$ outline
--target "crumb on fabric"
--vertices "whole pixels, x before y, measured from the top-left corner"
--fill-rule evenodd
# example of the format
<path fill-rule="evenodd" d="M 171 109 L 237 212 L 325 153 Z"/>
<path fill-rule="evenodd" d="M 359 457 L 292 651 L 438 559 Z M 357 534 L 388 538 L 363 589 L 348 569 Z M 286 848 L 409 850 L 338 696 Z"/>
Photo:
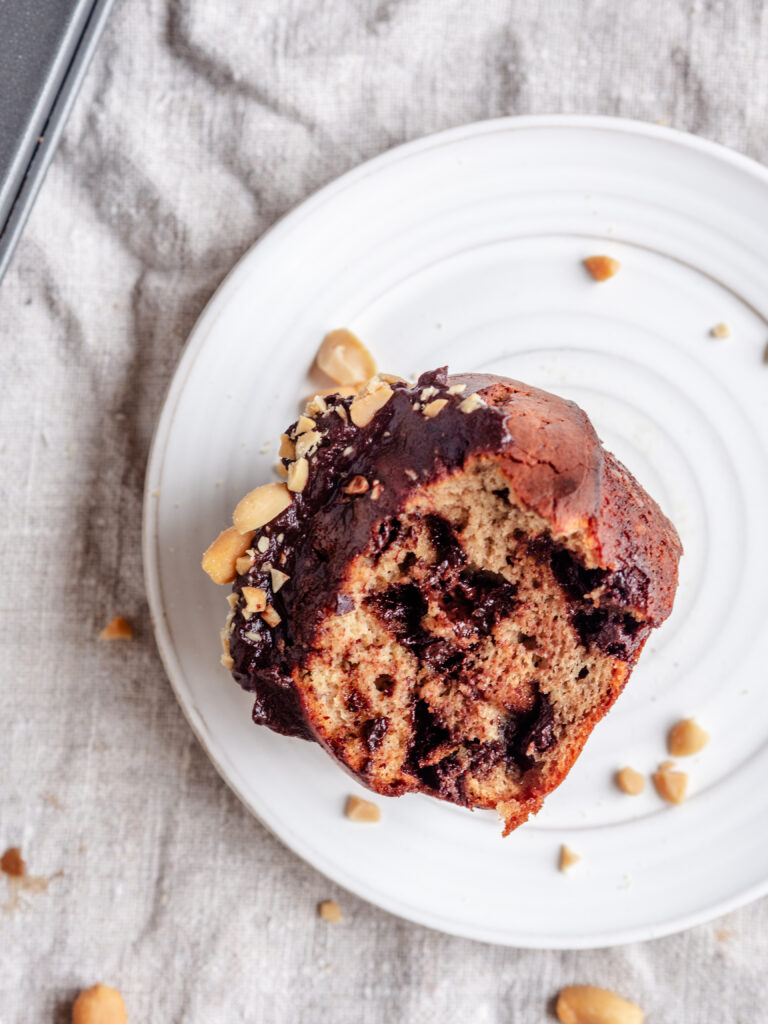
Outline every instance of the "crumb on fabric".
<path fill-rule="evenodd" d="M 324 920 L 330 923 L 339 923 L 343 920 L 341 909 L 337 902 L 333 900 L 325 900 L 318 904 L 318 914 Z"/>
<path fill-rule="evenodd" d="M 101 631 L 99 635 L 101 639 L 111 640 L 118 639 L 129 639 L 133 638 L 133 630 L 131 625 L 123 616 L 115 616 Z"/>

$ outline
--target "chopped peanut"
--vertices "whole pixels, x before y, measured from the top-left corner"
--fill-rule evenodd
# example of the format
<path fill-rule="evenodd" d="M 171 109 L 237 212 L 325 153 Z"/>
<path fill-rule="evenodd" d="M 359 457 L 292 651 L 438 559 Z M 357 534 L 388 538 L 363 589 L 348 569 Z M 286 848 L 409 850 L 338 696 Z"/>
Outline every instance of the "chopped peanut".
<path fill-rule="evenodd" d="M 289 575 L 275 568 L 269 568 L 273 593 L 277 593 L 285 583 L 290 579 Z"/>
<path fill-rule="evenodd" d="M 585 259 L 584 263 L 587 269 L 595 281 L 602 282 L 612 277 L 620 270 L 621 266 L 619 261 L 611 257 L 603 255 L 596 255 Z"/>
<path fill-rule="evenodd" d="M 685 800 L 688 782 L 688 777 L 686 773 L 674 770 L 671 762 L 666 762 L 651 776 L 658 794 L 665 800 L 674 804 L 680 804 Z"/>
<path fill-rule="evenodd" d="M 232 582 L 236 578 L 237 572 L 237 560 L 244 555 L 250 546 L 253 538 L 253 532 L 242 534 L 234 527 L 230 527 L 221 533 L 205 552 L 202 559 L 202 568 L 214 582 L 221 585 Z"/>
<path fill-rule="evenodd" d="M 279 625 L 281 621 L 281 617 L 274 607 L 269 604 L 266 609 L 261 614 L 262 620 L 269 626 L 274 628 Z"/>
<path fill-rule="evenodd" d="M 118 990 L 102 984 L 98 984 L 79 993 L 72 1010 L 72 1024 L 127 1024 L 127 1015 L 123 998 Z"/>
<path fill-rule="evenodd" d="M 266 592 L 261 588 L 247 586 L 242 588 L 243 596 L 245 600 L 245 604 L 243 612 L 243 618 L 248 619 L 254 614 L 264 612 L 267 606 Z"/>
<path fill-rule="evenodd" d="M 617 784 L 622 791 L 629 795 L 638 795 L 643 792 L 645 785 L 645 779 L 643 775 L 630 767 L 624 767 L 616 773 L 616 780 Z"/>
<path fill-rule="evenodd" d="M 345 809 L 345 813 L 346 817 L 353 821 L 370 823 L 379 821 L 381 817 L 380 807 L 376 804 L 356 796 L 352 795 L 347 798 Z"/>
<path fill-rule="evenodd" d="M 300 435 L 296 441 L 295 450 L 295 457 L 299 459 L 307 455 L 319 444 L 322 439 L 322 434 L 315 430 L 310 430 Z"/>
<path fill-rule="evenodd" d="M 439 399 L 435 399 L 424 406 L 422 413 L 425 418 L 434 418 L 448 403 L 448 399 L 443 398 Z"/>
<path fill-rule="evenodd" d="M 345 494 L 352 495 L 358 495 L 367 492 L 369 488 L 368 480 L 363 475 L 356 475 L 346 485 L 343 490 Z"/>
<path fill-rule="evenodd" d="M 732 332 L 728 324 L 721 322 L 712 327 L 710 331 L 711 336 L 719 340 L 725 339 L 730 337 Z"/>
<path fill-rule="evenodd" d="M 559 862 L 559 869 L 561 872 L 565 872 L 581 860 L 581 857 L 577 854 L 568 846 L 566 844 L 562 844 L 560 851 Z"/>
<path fill-rule="evenodd" d="M 110 640 L 117 639 L 131 639 L 133 636 L 133 630 L 131 625 L 126 619 L 121 616 L 116 616 L 102 629 L 99 635 L 101 639 L 106 639 Z"/>
<path fill-rule="evenodd" d="M 309 465 L 306 458 L 302 457 L 291 464 L 288 470 L 287 487 L 292 492 L 299 493 L 303 491 L 308 480 L 308 475 Z"/>
<path fill-rule="evenodd" d="M 330 900 L 322 901 L 318 906 L 318 910 L 319 916 L 330 923 L 340 923 L 343 919 L 341 909 L 336 901 Z"/>
<path fill-rule="evenodd" d="M 376 364 L 371 354 L 358 338 L 349 330 L 342 328 L 331 331 L 325 336 L 317 355 L 317 366 L 337 384 L 346 385 L 360 384 L 376 374 Z"/>
<path fill-rule="evenodd" d="M 575 985 L 564 988 L 559 994 L 556 1006 L 557 1017 L 562 1024 L 643 1024 L 645 1016 L 643 1011 L 636 1005 L 622 998 L 612 991 L 592 986 Z"/>
<path fill-rule="evenodd" d="M 669 753 L 674 757 L 690 756 L 699 752 L 709 743 L 709 734 L 692 718 L 679 721 L 673 726 L 667 737 L 667 745 Z"/>
<path fill-rule="evenodd" d="M 482 408 L 485 404 L 484 402 L 477 393 L 472 393 L 459 404 L 459 408 L 463 413 L 468 414 Z"/>
<path fill-rule="evenodd" d="M 291 504 L 291 497 L 285 484 L 280 482 L 274 482 L 262 485 L 249 492 L 238 504 L 234 511 L 233 520 L 235 528 L 242 534 L 259 529 L 275 518 Z"/>
<path fill-rule="evenodd" d="M 295 457 L 295 443 L 287 434 L 283 433 L 281 437 L 280 445 L 278 453 L 281 458 L 292 459 Z"/>
<path fill-rule="evenodd" d="M 314 429 L 316 425 L 315 419 L 305 415 L 301 415 L 298 420 L 294 432 L 297 437 L 305 433 Z"/>
<path fill-rule="evenodd" d="M 255 557 L 253 552 L 249 550 L 246 554 L 238 558 L 235 562 L 237 574 L 242 575 L 248 572 L 253 566 Z"/>
<path fill-rule="evenodd" d="M 354 424 L 359 427 L 363 427 L 369 424 L 375 415 L 389 400 L 393 394 L 392 388 L 388 383 L 377 378 L 373 378 L 364 391 L 353 400 L 350 407 L 350 416 Z"/>

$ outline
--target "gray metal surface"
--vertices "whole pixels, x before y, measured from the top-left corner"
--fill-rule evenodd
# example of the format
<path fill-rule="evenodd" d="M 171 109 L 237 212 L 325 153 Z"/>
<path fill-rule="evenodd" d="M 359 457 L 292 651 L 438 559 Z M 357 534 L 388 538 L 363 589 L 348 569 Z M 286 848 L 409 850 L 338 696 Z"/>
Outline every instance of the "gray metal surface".
<path fill-rule="evenodd" d="M 0 0 L 0 279 L 8 264 L 44 175 L 111 4 L 109 0 Z"/>

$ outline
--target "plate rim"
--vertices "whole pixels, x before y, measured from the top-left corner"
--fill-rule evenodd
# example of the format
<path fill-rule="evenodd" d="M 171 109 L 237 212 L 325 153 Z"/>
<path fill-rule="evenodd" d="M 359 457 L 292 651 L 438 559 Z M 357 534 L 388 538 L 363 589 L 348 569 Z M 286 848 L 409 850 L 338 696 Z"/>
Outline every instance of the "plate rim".
<path fill-rule="evenodd" d="M 163 606 L 158 554 L 157 503 L 154 493 L 178 404 L 190 373 L 210 331 L 244 275 L 257 249 L 280 241 L 280 237 L 316 209 L 358 181 L 417 153 L 477 136 L 542 128 L 595 130 L 653 138 L 715 158 L 753 177 L 768 188 L 768 168 L 749 156 L 721 144 L 674 128 L 639 120 L 601 115 L 545 114 L 500 117 L 473 122 L 433 133 L 398 145 L 346 171 L 299 202 L 262 233 L 237 260 L 212 293 L 189 332 L 165 392 L 148 451 L 142 506 L 142 561 L 145 587 L 156 646 L 170 686 L 192 731 L 218 774 L 251 815 L 273 836 L 299 858 L 345 890 L 401 918 L 442 933 L 514 948 L 569 950 L 609 948 L 669 936 L 713 920 L 768 894 L 768 872 L 764 880 L 706 907 L 659 923 L 596 933 L 576 940 L 555 935 L 528 937 L 511 929 L 498 936 L 495 929 L 454 921 L 381 892 L 352 886 L 324 855 L 305 848 L 301 836 L 289 828 L 280 833 L 265 820 L 214 750 L 216 743 L 190 693 L 184 694 L 186 684 Z"/>

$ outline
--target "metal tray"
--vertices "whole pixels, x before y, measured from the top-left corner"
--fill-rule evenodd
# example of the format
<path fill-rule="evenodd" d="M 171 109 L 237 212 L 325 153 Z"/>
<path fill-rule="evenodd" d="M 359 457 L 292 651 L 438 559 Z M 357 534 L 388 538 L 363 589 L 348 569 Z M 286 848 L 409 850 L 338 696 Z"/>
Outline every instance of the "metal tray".
<path fill-rule="evenodd" d="M 0 0 L 0 281 L 8 265 L 47 169 L 113 2 L 106 0 Z"/>

